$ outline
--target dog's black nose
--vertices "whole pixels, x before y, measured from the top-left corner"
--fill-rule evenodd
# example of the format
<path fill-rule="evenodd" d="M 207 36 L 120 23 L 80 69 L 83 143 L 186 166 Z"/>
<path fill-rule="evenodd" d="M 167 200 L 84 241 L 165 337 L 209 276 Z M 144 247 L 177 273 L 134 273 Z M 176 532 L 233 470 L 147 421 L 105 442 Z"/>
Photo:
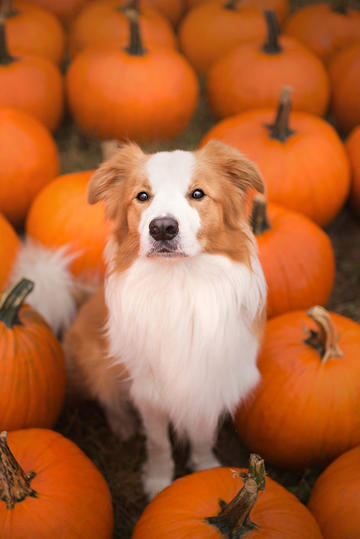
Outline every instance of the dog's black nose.
<path fill-rule="evenodd" d="M 149 226 L 150 235 L 157 241 L 164 240 L 170 240 L 174 238 L 178 233 L 179 228 L 178 223 L 174 218 L 170 217 L 161 217 L 153 219 L 150 223 Z"/>

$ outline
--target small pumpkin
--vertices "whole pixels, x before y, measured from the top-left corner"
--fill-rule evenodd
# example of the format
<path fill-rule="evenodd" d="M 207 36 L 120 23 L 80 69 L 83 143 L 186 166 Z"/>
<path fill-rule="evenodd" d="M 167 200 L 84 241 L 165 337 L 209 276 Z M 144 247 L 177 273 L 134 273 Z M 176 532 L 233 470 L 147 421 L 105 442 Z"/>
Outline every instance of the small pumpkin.
<path fill-rule="evenodd" d="M 102 254 L 111 227 L 105 219 L 105 209 L 102 203 L 90 206 L 86 201 L 86 194 L 88 183 L 93 171 L 84 171 L 60 176 L 56 178 L 40 191 L 34 200 L 29 210 L 26 222 L 26 232 L 28 237 L 37 241 L 47 247 L 54 248 L 66 246 L 68 253 L 78 255 L 71 264 L 70 268 L 73 274 L 80 277 L 83 281 L 96 282 L 104 278 L 104 264 Z"/>
<path fill-rule="evenodd" d="M 7 284 L 20 246 L 20 241 L 14 229 L 5 217 L 0 212 L 0 258 L 1 262 L 0 267 L 0 291 L 2 291 Z"/>
<path fill-rule="evenodd" d="M 219 467 L 196 472 L 176 480 L 174 483 L 160 492 L 146 508 L 135 527 L 132 539 L 178 539 L 189 538 L 214 539 L 228 538 L 232 539 L 244 537 L 273 539 L 277 538 L 296 539 L 321 539 L 321 533 L 315 520 L 305 506 L 301 504 L 297 498 L 283 487 L 265 475 L 264 461 L 256 455 L 251 455 L 248 470 Z"/>
<path fill-rule="evenodd" d="M 328 108 L 330 93 L 330 86 L 328 76 L 320 60 L 299 42 L 287 36 L 280 36 L 276 18 L 274 11 L 266 11 L 265 15 L 267 23 L 267 37 L 265 41 L 256 40 L 238 45 L 215 62 L 209 70 L 206 86 L 206 95 L 212 112 L 218 118 L 222 118 L 243 112 L 249 109 L 272 107 L 276 106 L 279 94 L 284 84 L 291 86 L 292 90 L 292 103 L 293 109 L 322 116 Z"/>
<path fill-rule="evenodd" d="M 68 25 L 81 9 L 89 0 L 31 0 L 32 3 L 40 6 L 50 11 L 57 17 L 65 24 Z"/>
<path fill-rule="evenodd" d="M 274 10 L 280 23 L 282 23 L 287 15 L 289 10 L 289 0 L 238 0 L 242 5 L 246 5 L 250 7 L 253 7 L 262 11 L 267 10 Z M 187 0 L 188 9 L 191 9 L 196 6 L 202 4 L 206 2 L 211 2 L 215 0 Z M 224 4 L 224 0 L 218 0 L 218 3 Z"/>
<path fill-rule="evenodd" d="M 161 13 L 175 28 L 183 16 L 185 8 L 185 0 L 145 0 L 144 5 L 148 4 L 151 7 L 155 9 Z"/>
<path fill-rule="evenodd" d="M 302 469 L 309 466 L 324 466 L 344 452 L 360 443 L 360 422 L 359 418 L 360 396 L 360 363 L 359 359 L 360 325 L 347 317 L 326 311 L 323 307 L 316 306 L 307 311 L 292 311 L 270 319 L 267 323 L 261 351 L 257 360 L 262 380 L 249 399 L 239 405 L 235 415 L 235 424 L 241 438 L 251 450 L 261 452 L 269 463 L 289 469 Z"/>
<path fill-rule="evenodd" d="M 290 89 L 284 87 L 276 113 L 271 109 L 256 109 L 226 118 L 214 126 L 201 141 L 201 146 L 211 139 L 216 139 L 235 147 L 257 164 L 266 181 L 269 201 L 304 214 L 321 226 L 325 226 L 338 214 L 345 202 L 350 188 L 350 176 L 349 163 L 343 144 L 334 128 L 324 120 L 312 114 L 291 110 Z"/>
<path fill-rule="evenodd" d="M 360 492 L 360 445 L 341 455 L 328 466 L 321 474 L 318 478 L 315 483 L 309 499 L 308 506 L 318 523 L 325 539 L 354 538 L 360 537 L 360 522 L 358 512 L 360 504 L 359 494 Z"/>
<path fill-rule="evenodd" d="M 350 203 L 355 210 L 360 216 L 360 125 L 354 129 L 348 137 L 345 143 L 345 147 L 350 161 L 352 177 L 352 180 L 350 196 Z"/>
<path fill-rule="evenodd" d="M 55 537 L 61 539 L 79 538 L 96 539 L 108 539 L 112 538 L 113 522 L 113 512 L 110 493 L 104 478 L 89 458 L 71 441 L 55 431 L 44 429 L 33 428 L 0 433 L 0 474 L 1 488 L 0 511 L 0 535 L 4 538 L 20 539 L 25 537 L 29 539 Z"/>
<path fill-rule="evenodd" d="M 0 107 L 0 210 L 14 226 L 22 225 L 32 201 L 41 188 L 56 176 L 59 171 L 59 161 L 57 147 L 50 133 L 40 122 L 25 112 L 14 108 Z"/>
<path fill-rule="evenodd" d="M 34 284 L 27 279 L 22 279 L 8 291 L 4 292 L 0 300 L 0 354 L 2 369 L 0 385 L 0 429 L 14 430 L 19 428 L 40 427 L 52 427 L 58 418 L 63 405 L 65 389 L 65 364 L 61 345 L 43 318 L 34 309 L 23 303 L 32 290 Z"/>
<path fill-rule="evenodd" d="M 268 288 L 267 303 L 268 318 L 293 310 L 310 308 L 314 303 L 325 305 L 331 293 L 335 277 L 335 259 L 330 239 L 322 229 L 305 216 L 272 203 L 267 204 L 265 198 L 258 193 L 254 198 L 251 218 L 252 228 L 257 240 L 260 261 L 263 269 Z"/>
<path fill-rule="evenodd" d="M 194 114 L 198 97 L 198 82 L 195 73 L 184 57 L 170 47 L 147 49 L 143 46 L 136 11 L 129 11 L 130 41 L 127 48 L 108 48 L 100 50 L 89 48 L 78 55 L 69 67 L 66 80 L 69 105 L 76 123 L 88 135 L 112 139 L 130 139 L 140 142 L 152 142 L 173 137 L 181 133 L 188 125 Z"/>
<path fill-rule="evenodd" d="M 262 14 L 258 9 L 244 5 L 236 0 L 229 0 L 221 3 L 214 1 L 197 6 L 186 14 L 179 27 L 179 38 L 182 51 L 192 65 L 199 74 L 206 74 L 212 64 L 238 44 L 257 38 L 262 39 L 266 34 L 266 25 Z"/>

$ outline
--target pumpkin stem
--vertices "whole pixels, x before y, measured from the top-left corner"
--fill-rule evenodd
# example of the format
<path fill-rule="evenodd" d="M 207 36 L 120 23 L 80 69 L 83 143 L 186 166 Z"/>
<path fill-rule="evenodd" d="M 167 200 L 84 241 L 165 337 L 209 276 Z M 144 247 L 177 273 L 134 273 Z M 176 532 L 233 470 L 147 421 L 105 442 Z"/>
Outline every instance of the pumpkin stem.
<path fill-rule="evenodd" d="M 6 18 L 3 12 L 1 10 L 0 15 L 0 65 L 8 65 L 15 61 L 15 58 L 11 56 L 8 50 L 6 38 L 6 34 L 5 25 Z"/>
<path fill-rule="evenodd" d="M 267 203 L 265 197 L 261 194 L 256 194 L 253 199 L 252 211 L 251 214 L 250 219 L 252 230 L 255 235 L 261 235 L 267 230 L 271 229 L 267 213 Z"/>
<path fill-rule="evenodd" d="M 332 11 L 336 12 L 340 14 L 347 15 L 349 5 L 349 1 L 347 0 L 332 0 L 331 3 L 331 7 Z"/>
<path fill-rule="evenodd" d="M 321 362 L 325 363 L 332 358 L 340 358 L 344 356 L 343 352 L 339 346 L 339 337 L 336 333 L 335 327 L 331 319 L 328 311 L 324 308 L 320 306 L 314 306 L 307 311 L 307 315 L 314 320 L 318 327 L 318 331 L 305 328 L 303 329 L 310 335 L 304 342 L 318 351 L 321 356 Z"/>
<path fill-rule="evenodd" d="M 266 21 L 267 27 L 267 39 L 262 48 L 263 51 L 268 54 L 280 54 L 283 50 L 279 43 L 279 27 L 275 11 L 271 10 L 265 10 L 264 13 Z"/>
<path fill-rule="evenodd" d="M 237 5 L 239 1 L 240 0 L 230 0 L 224 4 L 223 7 L 224 9 L 233 10 L 235 11 L 237 9 Z"/>
<path fill-rule="evenodd" d="M 7 431 L 0 432 L 0 499 L 6 503 L 7 509 L 13 509 L 16 503 L 22 501 L 28 496 L 37 497 L 37 493 L 30 485 L 31 481 L 35 475 L 35 472 L 25 473 L 10 450 L 7 443 Z"/>
<path fill-rule="evenodd" d="M 132 8 L 128 8 L 123 11 L 129 21 L 130 33 L 129 45 L 124 50 L 131 55 L 138 56 L 142 56 L 146 54 L 146 50 L 143 46 L 140 30 L 138 17 L 139 13 L 137 9 Z"/>
<path fill-rule="evenodd" d="M 266 126 L 269 130 L 270 137 L 278 140 L 282 142 L 286 142 L 287 138 L 294 134 L 295 131 L 289 128 L 289 117 L 291 109 L 291 101 L 290 96 L 292 88 L 288 86 L 284 86 L 282 90 L 279 103 L 276 114 L 275 120 L 273 124 L 266 124 Z"/>
<path fill-rule="evenodd" d="M 0 12 L 0 14 L 7 18 L 13 17 L 19 13 L 19 11 L 13 7 L 13 3 L 12 0 L 2 0 Z"/>
<path fill-rule="evenodd" d="M 18 312 L 27 297 L 33 289 L 35 283 L 25 278 L 23 278 L 3 294 L 0 298 L 0 321 L 4 323 L 10 329 L 16 324 L 22 325 L 18 317 Z"/>
<path fill-rule="evenodd" d="M 244 482 L 243 486 L 236 496 L 227 504 L 221 504 L 221 511 L 217 516 L 204 519 L 210 524 L 216 527 L 222 535 L 228 539 L 238 539 L 248 533 L 252 529 L 259 527 L 250 520 L 250 514 L 256 502 L 259 490 L 264 490 L 265 486 L 265 469 L 263 459 L 255 454 L 251 454 L 250 456 L 248 473 L 240 473 L 238 474 Z"/>

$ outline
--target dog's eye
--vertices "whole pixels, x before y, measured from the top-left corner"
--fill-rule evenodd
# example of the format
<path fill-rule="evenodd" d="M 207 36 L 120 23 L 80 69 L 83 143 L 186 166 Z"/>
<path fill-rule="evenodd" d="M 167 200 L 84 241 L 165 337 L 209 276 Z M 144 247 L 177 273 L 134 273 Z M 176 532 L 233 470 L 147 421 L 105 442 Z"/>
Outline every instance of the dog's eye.
<path fill-rule="evenodd" d="M 205 193 L 200 189 L 195 189 L 191 194 L 191 198 L 198 200 L 203 198 L 205 195 Z"/>
<path fill-rule="evenodd" d="M 137 194 L 136 199 L 142 202 L 149 200 L 149 196 L 148 193 L 144 192 L 141 192 Z"/>

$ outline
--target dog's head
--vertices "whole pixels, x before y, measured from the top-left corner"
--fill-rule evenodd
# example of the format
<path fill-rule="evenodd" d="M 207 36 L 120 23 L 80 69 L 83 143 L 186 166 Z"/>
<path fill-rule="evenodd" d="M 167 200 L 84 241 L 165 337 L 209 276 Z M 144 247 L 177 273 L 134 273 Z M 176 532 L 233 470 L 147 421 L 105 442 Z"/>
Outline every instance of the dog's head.
<path fill-rule="evenodd" d="M 240 260 L 244 255 L 249 234 L 245 210 L 248 193 L 253 189 L 264 193 L 264 182 L 256 166 L 235 149 L 216 141 L 210 141 L 205 147 L 193 152 L 185 151 L 159 152 L 148 156 L 134 143 L 123 145 L 106 161 L 101 165 L 91 178 L 88 188 L 88 200 L 91 205 L 101 200 L 105 200 L 107 216 L 114 224 L 114 236 L 122 259 L 121 266 L 128 265 L 138 256 L 170 260 L 193 256 L 203 252 L 226 255 Z"/>

